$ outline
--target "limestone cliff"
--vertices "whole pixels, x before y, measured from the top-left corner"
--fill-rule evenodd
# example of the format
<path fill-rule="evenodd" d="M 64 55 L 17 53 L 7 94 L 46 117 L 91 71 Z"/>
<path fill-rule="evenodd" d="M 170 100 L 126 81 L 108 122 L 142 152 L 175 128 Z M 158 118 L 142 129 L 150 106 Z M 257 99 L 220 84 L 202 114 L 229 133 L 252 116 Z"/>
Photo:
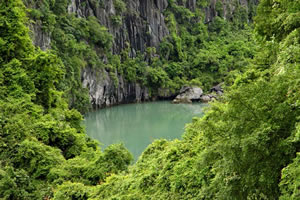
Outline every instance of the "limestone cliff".
<path fill-rule="evenodd" d="M 150 100 L 148 89 L 144 87 L 137 83 L 130 83 L 123 78 L 122 76 L 118 75 L 118 85 L 116 86 L 114 81 L 110 77 L 108 73 L 105 70 L 101 71 L 97 70 L 93 70 L 90 68 L 85 68 L 82 72 L 82 83 L 83 87 L 85 87 L 89 89 L 91 103 L 94 109 L 100 108 L 102 107 L 125 103 L 139 102 L 146 101 Z"/>
<path fill-rule="evenodd" d="M 86 18 L 89 16 L 95 16 L 98 20 L 100 24 L 106 26 L 114 39 L 112 50 L 112 54 L 118 54 L 124 49 L 130 47 L 129 56 L 134 58 L 138 52 L 145 52 L 147 47 L 158 47 L 161 41 L 170 34 L 169 30 L 166 24 L 165 12 L 170 5 L 170 1 L 166 0 L 138 0 L 134 1 L 128 0 L 124 1 L 126 6 L 125 10 L 121 11 L 116 5 L 115 0 L 70 0 L 67 9 L 69 14 L 74 14 L 79 18 Z M 116 104 L 149 100 L 150 97 L 148 89 L 136 83 L 130 83 L 119 74 L 115 74 L 118 80 L 116 84 L 104 69 L 98 69 L 87 67 L 81 71 L 82 86 L 88 88 L 89 92 L 90 100 L 94 108 L 99 108 Z M 202 0 L 205 6 L 200 8 L 204 15 L 205 24 L 209 24 L 215 16 L 221 16 L 225 19 L 230 20 L 237 4 L 242 5 L 247 11 L 249 3 L 257 3 L 258 0 Z M 33 38 L 35 44 L 43 49 L 51 48 L 50 44 L 51 40 L 51 33 L 43 31 L 40 24 L 36 23 L 32 27 L 34 34 Z M 199 8 L 198 1 L 194 0 L 178 0 L 177 4 L 187 8 L 192 11 L 194 11 Z M 164 98 L 175 96 L 171 92 L 163 95 Z M 102 62 L 105 62 L 105 55 Z"/>
<path fill-rule="evenodd" d="M 150 0 L 128 1 L 126 3 L 126 11 L 123 13 L 118 13 L 113 0 L 103 0 L 96 3 L 91 3 L 91 1 L 85 1 L 84 5 L 82 0 L 72 0 L 68 8 L 69 13 L 75 13 L 79 17 L 87 17 L 92 15 L 97 17 L 100 23 L 108 28 L 109 32 L 114 36 L 115 41 L 113 47 L 113 52 L 118 53 L 126 47 L 126 43 L 130 44 L 132 56 L 135 56 L 136 51 L 144 51 L 147 46 L 157 46 L 162 39 L 169 33 L 164 20 L 165 20 L 163 13 L 164 9 L 166 9 L 168 5 L 167 0 Z M 122 15 L 123 20 L 121 24 L 115 24 L 113 18 L 117 15 Z"/>
<path fill-rule="evenodd" d="M 138 51 L 144 52 L 147 47 L 152 46 L 157 47 L 162 39 L 169 34 L 168 28 L 166 26 L 163 12 L 168 6 L 167 0 L 160 0 L 162 1 L 152 0 L 127 1 L 126 6 L 127 6 L 126 11 L 122 14 L 123 19 L 122 24 L 118 25 L 114 24 L 111 18 L 116 15 L 116 9 L 113 0 L 105 0 L 102 5 L 96 6 L 92 4 L 88 1 L 83 5 L 81 0 L 72 0 L 72 1 L 68 8 L 68 11 L 74 13 L 79 17 L 86 17 L 91 15 L 96 16 L 99 20 L 100 24 L 105 25 L 114 38 L 113 49 L 113 53 L 117 54 L 130 44 L 130 56 L 135 58 L 137 50 Z M 124 79 L 121 75 L 117 75 L 118 79 L 118 85 L 114 85 L 114 82 L 105 70 L 96 70 L 89 68 L 87 68 L 82 70 L 82 79 L 83 87 L 87 87 L 89 90 L 90 98 L 93 108 L 99 108 L 124 103 L 137 102 L 149 100 L 149 96 L 148 89 L 137 83 L 130 83 Z"/>
<path fill-rule="evenodd" d="M 147 47 L 157 47 L 164 37 L 168 35 L 169 31 L 166 25 L 165 20 L 164 12 L 168 7 L 168 0 L 138 0 L 134 1 L 128 0 L 126 2 L 126 11 L 121 14 L 123 18 L 122 23 L 118 25 L 113 22 L 112 18 L 118 14 L 114 5 L 114 0 L 101 0 L 97 3 L 90 3 L 94 1 L 84 0 L 71 0 L 68 10 L 69 13 L 74 13 L 79 17 L 96 16 L 101 24 L 106 26 L 111 34 L 114 36 L 113 52 L 117 54 L 129 44 L 131 48 L 131 55 L 134 57 L 137 51 L 143 52 Z M 222 0 L 221 9 L 217 7 L 217 0 L 206 0 L 208 2 L 206 7 L 201 9 L 205 15 L 205 23 L 211 22 L 214 17 L 218 15 L 222 16 L 226 19 L 230 20 L 237 4 L 241 5 L 247 10 L 249 3 L 257 4 L 259 0 Z M 178 1 L 178 3 L 195 12 L 197 0 L 187 0 L 185 1 Z"/>

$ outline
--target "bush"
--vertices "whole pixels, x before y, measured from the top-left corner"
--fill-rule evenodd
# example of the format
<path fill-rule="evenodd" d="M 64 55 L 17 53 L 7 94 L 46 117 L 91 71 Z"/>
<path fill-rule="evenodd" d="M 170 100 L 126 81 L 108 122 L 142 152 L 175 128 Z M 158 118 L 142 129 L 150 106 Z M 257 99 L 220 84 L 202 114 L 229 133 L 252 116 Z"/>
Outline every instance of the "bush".
<path fill-rule="evenodd" d="M 79 183 L 65 182 L 57 188 L 57 191 L 55 191 L 53 200 L 88 200 L 91 192 L 91 188 L 87 187 L 81 183 Z"/>
<path fill-rule="evenodd" d="M 121 15 L 122 13 L 126 11 L 126 4 L 122 1 L 124 0 L 115 0 L 113 1 L 114 5 L 114 6 L 117 12 L 117 15 Z"/>
<path fill-rule="evenodd" d="M 89 16 L 91 17 L 88 17 L 89 36 L 89 38 L 92 42 L 105 50 L 107 50 L 111 48 L 112 42 L 112 37 L 108 32 L 107 28 L 103 26 L 100 25 L 98 21 L 95 17 Z"/>

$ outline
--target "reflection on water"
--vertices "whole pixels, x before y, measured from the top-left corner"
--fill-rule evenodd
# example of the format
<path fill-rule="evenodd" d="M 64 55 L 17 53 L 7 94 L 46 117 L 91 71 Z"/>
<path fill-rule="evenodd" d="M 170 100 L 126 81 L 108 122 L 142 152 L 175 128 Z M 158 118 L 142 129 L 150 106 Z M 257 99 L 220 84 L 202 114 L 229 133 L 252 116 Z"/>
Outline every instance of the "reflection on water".
<path fill-rule="evenodd" d="M 153 140 L 162 138 L 167 139 L 171 139 L 180 138 L 184 130 L 185 124 L 191 122 L 193 117 L 203 115 L 203 109 L 207 104 L 172 104 L 166 101 L 162 101 L 160 102 L 154 102 L 138 104 L 130 104 L 117 106 L 103 109 L 89 113 L 85 117 L 85 123 L 87 134 L 93 138 L 98 140 L 103 144 L 102 149 L 113 143 L 123 143 L 136 158 L 142 153 L 142 152 Z"/>

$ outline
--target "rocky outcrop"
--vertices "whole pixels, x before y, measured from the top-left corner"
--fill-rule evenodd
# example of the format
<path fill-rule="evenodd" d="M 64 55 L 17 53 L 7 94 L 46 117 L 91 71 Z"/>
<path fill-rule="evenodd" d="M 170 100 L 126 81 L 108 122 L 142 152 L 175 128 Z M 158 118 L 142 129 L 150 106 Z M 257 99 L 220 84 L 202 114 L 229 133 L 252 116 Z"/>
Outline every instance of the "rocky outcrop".
<path fill-rule="evenodd" d="M 221 16 L 225 19 L 230 20 L 232 20 L 233 14 L 238 6 L 242 6 L 248 14 L 249 12 L 249 5 L 257 5 L 259 1 L 260 0 L 239 0 L 235 1 L 229 0 L 210 0 L 207 7 L 203 10 L 205 10 L 205 23 L 209 23 L 210 22 L 217 16 Z M 248 17 L 254 17 L 249 15 Z M 221 2 L 221 7 L 220 5 Z"/>
<path fill-rule="evenodd" d="M 92 105 L 94 109 L 110 106 L 123 103 L 129 103 L 145 101 L 149 100 L 149 93 L 147 88 L 141 86 L 137 83 L 130 83 L 124 80 L 123 76 L 118 76 L 118 82 L 114 81 L 110 76 L 105 70 L 97 70 L 88 68 L 84 68 L 82 73 L 83 87 L 88 88 Z"/>
<path fill-rule="evenodd" d="M 223 95 L 223 91 L 222 84 L 224 83 L 221 83 L 215 86 L 210 89 L 210 93 L 208 94 L 202 95 L 200 99 L 200 101 L 206 103 L 214 100 L 217 99 Z"/>
<path fill-rule="evenodd" d="M 211 93 L 215 93 L 220 96 L 223 94 L 222 84 L 224 83 L 221 83 L 211 88 L 210 91 Z"/>
<path fill-rule="evenodd" d="M 126 11 L 120 14 L 114 4 L 114 0 L 103 0 L 99 2 L 95 1 L 81 0 L 71 0 L 68 7 L 68 12 L 73 13 L 78 17 L 85 18 L 89 16 L 94 16 L 99 20 L 100 24 L 106 26 L 110 32 L 114 37 L 113 53 L 120 53 L 129 43 L 130 49 L 130 55 L 134 57 L 137 51 L 144 52 L 147 47 L 157 47 L 165 36 L 169 35 L 169 31 L 166 25 L 164 13 L 168 6 L 168 0 L 146 0 L 126 1 Z M 231 19 L 232 15 L 236 8 L 236 5 L 241 5 L 247 9 L 249 2 L 256 2 L 259 0 L 239 0 L 233 3 L 233 0 L 222 0 L 221 7 L 217 4 L 217 0 L 210 0 L 206 8 L 202 8 L 205 15 L 205 22 L 207 23 L 211 22 L 214 17 L 218 16 L 222 16 L 226 19 Z M 186 1 L 178 1 L 179 4 L 184 6 L 192 11 L 196 11 L 196 0 L 188 0 Z M 118 24 L 115 23 L 113 19 L 116 16 L 120 16 L 122 21 Z"/>
<path fill-rule="evenodd" d="M 202 103 L 203 102 L 206 103 L 211 101 L 212 100 L 211 96 L 207 95 L 203 95 L 203 97 L 202 95 L 200 99 Z"/>
<path fill-rule="evenodd" d="M 118 54 L 125 48 L 130 46 L 130 56 L 135 58 L 137 51 L 144 52 L 147 47 L 157 47 L 164 37 L 169 34 L 168 28 L 166 27 L 165 20 L 163 13 L 168 5 L 168 0 L 150 0 L 126 1 L 126 11 L 122 14 L 122 23 L 118 25 L 115 25 L 111 18 L 119 14 L 114 6 L 113 0 L 104 0 L 102 5 L 96 6 L 91 3 L 91 1 L 85 1 L 86 3 L 82 5 L 81 0 L 72 0 L 68 8 L 68 12 L 76 14 L 79 17 L 95 16 L 101 24 L 107 27 L 109 31 L 114 37 L 114 41 L 112 50 L 114 54 Z M 118 85 L 116 86 L 114 81 L 110 77 L 107 72 L 87 68 L 82 71 L 82 79 L 83 87 L 88 88 L 91 102 L 94 108 L 99 108 L 116 104 L 136 102 L 149 100 L 148 90 L 136 83 L 129 83 L 122 77 L 118 74 Z M 167 92 L 161 94 L 161 96 L 166 97 L 171 93 Z"/>
<path fill-rule="evenodd" d="M 181 88 L 180 92 L 173 101 L 173 103 L 192 103 L 194 101 L 199 101 L 203 93 L 203 91 L 202 89 L 198 87 L 194 87 L 184 86 L 185 87 Z"/>
<path fill-rule="evenodd" d="M 168 5 L 168 0 L 148 0 L 126 1 L 126 11 L 120 14 L 114 5 L 114 0 L 103 0 L 101 4 L 94 5 L 91 1 L 85 1 L 84 5 L 81 0 L 72 0 L 68 8 L 68 12 L 76 14 L 79 17 L 95 16 L 99 20 L 100 24 L 106 26 L 115 39 L 113 47 L 113 53 L 118 54 L 126 47 L 130 44 L 131 51 L 130 54 L 133 58 L 135 56 L 137 51 L 144 52 L 146 47 L 157 47 L 164 37 L 170 33 L 165 23 L 165 16 L 162 14 Z M 122 18 L 121 24 L 116 24 L 112 18 L 119 16 Z"/>
<path fill-rule="evenodd" d="M 200 102 L 207 103 L 216 99 L 223 95 L 223 91 L 222 86 L 221 88 L 222 83 L 211 88 L 209 94 L 203 94 L 202 88 L 196 87 L 185 86 L 181 88 L 180 92 L 173 101 L 173 103 L 185 103 Z"/>
<path fill-rule="evenodd" d="M 203 95 L 200 97 L 200 101 L 204 103 L 207 103 L 214 100 L 218 98 L 218 96 L 213 94 L 205 94 L 207 95 Z"/>
<path fill-rule="evenodd" d="M 40 49 L 44 51 L 51 48 L 51 33 L 46 33 L 48 32 L 43 31 L 42 27 L 41 22 L 37 22 L 35 23 L 30 25 L 31 30 L 33 30 L 32 40 L 34 45 L 40 47 Z"/>
<path fill-rule="evenodd" d="M 79 17 L 96 16 L 100 23 L 108 28 L 109 32 L 114 36 L 114 41 L 112 50 L 114 54 L 118 54 L 125 48 L 130 46 L 130 56 L 135 58 L 137 51 L 144 52 L 147 47 L 158 47 L 163 38 L 170 34 L 166 25 L 164 13 L 168 6 L 168 0 L 146 0 L 126 1 L 126 11 L 119 14 L 114 5 L 114 0 L 102 0 L 100 5 L 93 5 L 92 1 L 85 1 L 84 5 L 81 0 L 72 0 L 68 8 L 68 12 L 73 13 Z M 114 82 L 110 79 L 108 75 L 100 77 L 96 76 L 97 72 L 92 69 L 85 69 L 82 76 L 83 86 L 89 88 L 91 101 L 94 107 L 101 107 L 115 104 L 139 101 L 149 99 L 146 89 L 137 84 L 131 83 L 127 83 L 122 77 L 118 76 L 119 82 L 118 86 L 113 85 Z M 217 0 L 210 0 L 207 7 L 202 9 L 205 14 L 205 22 L 209 24 L 215 16 L 222 16 L 229 20 L 235 9 L 231 0 L 222 0 L 223 9 L 217 10 Z M 201 100 L 202 90 L 193 88 L 191 92 L 197 96 L 193 97 L 186 93 L 184 97 L 179 95 L 177 99 L 185 100 L 187 102 L 192 101 Z M 175 93 L 164 89 L 158 91 L 158 98 L 169 99 L 175 97 Z M 178 1 L 179 4 L 183 5 L 192 11 L 196 11 L 196 0 L 188 0 L 186 1 Z M 122 20 L 121 24 L 115 24 L 112 19 L 115 15 L 121 15 Z M 239 0 L 239 4 L 248 7 L 248 0 Z M 249 0 L 253 2 L 258 0 Z M 105 71 L 101 74 L 107 74 Z"/>
<path fill-rule="evenodd" d="M 110 33 L 114 36 L 114 40 L 112 50 L 113 54 L 119 54 L 125 48 L 130 47 L 129 53 L 131 57 L 135 57 L 138 51 L 145 52 L 147 47 L 158 47 L 160 43 L 169 33 L 166 23 L 166 18 L 164 13 L 168 7 L 168 0 L 146 0 L 126 1 L 126 11 L 120 12 L 114 5 L 115 0 L 103 0 L 99 1 L 83 0 L 70 0 L 67 8 L 68 12 L 80 18 L 86 18 L 89 16 L 94 16 L 99 20 L 100 24 L 106 26 Z M 118 78 L 118 84 L 116 84 L 104 70 L 101 71 L 88 67 L 82 70 L 82 79 L 83 87 L 88 88 L 92 105 L 96 108 L 122 103 L 135 102 L 149 99 L 147 90 L 136 83 L 127 83 L 121 75 L 116 75 Z M 233 4 L 231 0 L 223 0 L 218 2 L 222 2 L 221 8 L 217 5 L 217 0 L 210 0 L 206 7 L 202 9 L 205 14 L 204 23 L 210 23 L 215 16 L 223 16 L 226 20 L 231 18 L 237 4 L 243 5 L 247 10 L 249 2 L 256 2 L 259 0 L 239 0 Z M 32 25 L 34 44 L 41 47 L 42 51 L 50 48 L 51 39 L 51 33 L 45 33 L 40 25 L 36 23 Z M 192 11 L 196 10 L 197 4 L 197 0 L 188 0 L 184 1 L 177 1 L 179 4 L 184 6 Z M 165 99 L 174 98 L 175 93 L 167 90 L 160 90 L 158 96 Z M 121 20 L 116 23 L 116 16 Z M 106 59 L 104 55 L 103 59 Z"/>

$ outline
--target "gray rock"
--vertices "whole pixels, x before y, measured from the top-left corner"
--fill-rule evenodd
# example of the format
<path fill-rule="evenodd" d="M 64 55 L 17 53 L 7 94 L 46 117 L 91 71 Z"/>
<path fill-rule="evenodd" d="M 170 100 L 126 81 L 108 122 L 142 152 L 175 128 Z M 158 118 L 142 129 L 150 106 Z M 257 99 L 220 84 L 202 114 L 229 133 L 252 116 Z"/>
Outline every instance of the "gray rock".
<path fill-rule="evenodd" d="M 190 99 L 186 98 L 183 98 L 179 99 L 175 99 L 171 102 L 175 104 L 184 103 L 192 103 L 192 101 Z"/>
<path fill-rule="evenodd" d="M 152 46 L 157 47 L 164 37 L 168 35 L 169 31 L 165 23 L 165 16 L 162 14 L 168 5 L 168 0 L 163 0 L 159 1 L 153 0 L 148 0 L 126 1 L 127 11 L 122 17 L 122 24 L 118 26 L 114 25 L 111 20 L 111 16 L 117 14 L 112 0 L 103 0 L 103 6 L 94 7 L 87 0 L 84 7 L 80 0 L 72 0 L 68 8 L 68 12 L 73 13 L 78 17 L 86 17 L 93 15 L 98 18 L 100 24 L 106 26 L 108 30 L 114 37 L 114 41 L 112 49 L 113 53 L 117 54 L 127 47 L 129 43 L 131 49 L 130 54 L 131 57 L 135 57 L 138 51 L 144 52 L 146 48 Z M 82 73 L 82 86 L 88 88 L 91 102 L 94 108 L 99 108 L 116 104 L 136 102 L 150 100 L 148 89 L 136 83 L 130 83 L 125 81 L 123 77 L 118 76 L 119 83 L 116 87 L 106 71 L 93 69 L 86 67 Z M 161 95 L 165 98 L 169 98 L 172 94 L 168 91 L 161 91 Z"/>
<path fill-rule="evenodd" d="M 201 95 L 201 99 L 200 97 L 201 102 L 207 103 L 207 102 L 211 101 L 212 98 L 208 95 L 203 95 L 202 97 Z"/>
<path fill-rule="evenodd" d="M 130 83 L 124 80 L 123 76 L 118 76 L 118 85 L 114 85 L 116 84 L 106 71 L 102 69 L 97 70 L 89 68 L 85 68 L 82 72 L 82 83 L 83 87 L 88 88 L 89 92 L 90 100 L 93 108 L 99 108 L 125 103 L 131 103 L 135 102 L 148 101 L 150 97 L 149 98 L 149 93 L 147 88 L 143 87 L 137 83 Z"/>
<path fill-rule="evenodd" d="M 207 94 L 201 96 L 200 101 L 206 103 L 217 99 L 224 93 L 220 90 L 217 90 L 217 92 L 214 91 L 216 90 L 210 90 L 214 92 L 213 93 Z"/>
<path fill-rule="evenodd" d="M 203 90 L 201 88 L 197 87 L 191 87 L 185 86 L 181 88 L 180 93 L 180 94 L 176 96 L 176 97 L 173 101 L 173 103 L 189 103 L 193 101 L 199 101 L 201 96 L 202 96 L 203 92 Z"/>
<path fill-rule="evenodd" d="M 217 92 L 222 93 L 223 93 L 223 90 L 221 86 L 223 83 L 221 83 L 215 86 L 210 89 L 210 92 L 214 92 L 219 93 Z"/>
<path fill-rule="evenodd" d="M 35 24 L 31 24 L 30 27 L 33 31 L 34 34 L 31 36 L 34 45 L 40 47 L 41 50 L 45 51 L 51 48 L 51 33 L 48 33 L 43 31 L 41 22 L 36 22 Z"/>
<path fill-rule="evenodd" d="M 188 86 L 184 86 L 180 89 L 179 93 L 181 94 L 185 92 L 190 89 L 192 88 Z"/>

